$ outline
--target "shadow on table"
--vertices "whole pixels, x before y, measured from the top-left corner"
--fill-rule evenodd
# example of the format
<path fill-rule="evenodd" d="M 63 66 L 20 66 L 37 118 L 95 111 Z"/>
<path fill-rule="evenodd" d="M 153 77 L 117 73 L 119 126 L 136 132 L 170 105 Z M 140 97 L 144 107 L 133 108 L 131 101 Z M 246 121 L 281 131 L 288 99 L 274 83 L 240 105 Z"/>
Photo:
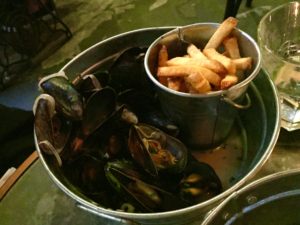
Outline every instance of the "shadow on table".
<path fill-rule="evenodd" d="M 33 115 L 31 111 L 26 111 L 18 109 L 10 108 L 0 105 L 0 116 L 1 120 L 0 127 L 0 177 L 5 173 L 5 171 L 11 167 L 18 167 L 35 149 L 34 145 L 33 132 Z"/>

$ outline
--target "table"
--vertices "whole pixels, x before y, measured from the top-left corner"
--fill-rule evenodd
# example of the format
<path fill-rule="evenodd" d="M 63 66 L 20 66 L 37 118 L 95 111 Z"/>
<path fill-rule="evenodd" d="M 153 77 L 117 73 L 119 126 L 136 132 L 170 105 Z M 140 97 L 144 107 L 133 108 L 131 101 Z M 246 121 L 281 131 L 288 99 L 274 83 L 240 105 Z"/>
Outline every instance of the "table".
<path fill-rule="evenodd" d="M 118 223 L 89 214 L 77 208 L 75 202 L 58 189 L 55 184 L 51 181 L 46 172 L 34 153 L 25 163 L 23 167 L 21 166 L 19 178 L 10 189 L 0 203 L 0 224 L 4 225 L 17 224 L 31 225 L 40 224 L 118 224 Z M 292 133 L 282 130 L 277 144 L 270 158 L 254 179 L 276 172 L 294 168 L 300 168 L 300 142 L 299 138 L 300 132 L 297 131 Z M 256 27 L 260 17 L 272 7 L 269 6 L 263 6 L 237 15 L 240 20 L 239 27 L 255 37 L 256 33 L 255 27 Z M 186 22 L 192 21 L 189 17 Z M 130 29 L 129 25 L 126 29 Z M 125 31 L 122 27 L 121 31 Z"/>

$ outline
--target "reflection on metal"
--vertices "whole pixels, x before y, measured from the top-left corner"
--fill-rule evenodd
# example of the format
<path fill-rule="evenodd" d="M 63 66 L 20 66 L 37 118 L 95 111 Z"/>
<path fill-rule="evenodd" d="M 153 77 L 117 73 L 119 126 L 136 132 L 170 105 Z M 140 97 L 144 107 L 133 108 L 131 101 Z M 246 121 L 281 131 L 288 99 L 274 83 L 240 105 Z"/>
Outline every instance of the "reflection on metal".
<path fill-rule="evenodd" d="M 71 32 L 67 26 L 58 16 L 53 0 L 39 0 L 17 1 L 4 0 L 1 4 L 0 9 L 0 90 L 11 81 L 13 77 L 31 67 L 38 64 L 42 60 L 49 55 L 49 53 L 61 45 L 72 36 Z"/>

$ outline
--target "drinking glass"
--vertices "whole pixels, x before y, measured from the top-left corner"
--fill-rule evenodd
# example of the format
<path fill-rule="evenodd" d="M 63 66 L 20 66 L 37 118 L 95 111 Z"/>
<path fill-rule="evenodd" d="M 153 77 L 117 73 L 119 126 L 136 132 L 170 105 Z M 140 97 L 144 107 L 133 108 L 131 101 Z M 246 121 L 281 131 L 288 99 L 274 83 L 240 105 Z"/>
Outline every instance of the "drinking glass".
<path fill-rule="evenodd" d="M 258 27 L 258 41 L 262 55 L 262 67 L 264 69 L 274 82 L 279 92 L 281 101 L 281 126 L 290 131 L 300 129 L 300 2 L 290 2 L 275 8 L 268 12 L 261 20 Z"/>

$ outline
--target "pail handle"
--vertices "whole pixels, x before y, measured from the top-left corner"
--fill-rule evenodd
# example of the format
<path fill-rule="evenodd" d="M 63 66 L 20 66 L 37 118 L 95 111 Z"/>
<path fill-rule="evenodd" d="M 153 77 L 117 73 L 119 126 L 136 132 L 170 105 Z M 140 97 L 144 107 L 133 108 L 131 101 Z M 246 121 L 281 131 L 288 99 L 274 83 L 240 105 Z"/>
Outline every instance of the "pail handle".
<path fill-rule="evenodd" d="M 231 99 L 227 97 L 223 97 L 224 101 L 233 106 L 239 109 L 246 109 L 250 107 L 251 105 L 251 100 L 249 95 L 248 94 L 248 93 L 245 94 L 246 98 L 246 103 L 242 105 L 243 104 L 239 104 L 235 102 Z"/>

